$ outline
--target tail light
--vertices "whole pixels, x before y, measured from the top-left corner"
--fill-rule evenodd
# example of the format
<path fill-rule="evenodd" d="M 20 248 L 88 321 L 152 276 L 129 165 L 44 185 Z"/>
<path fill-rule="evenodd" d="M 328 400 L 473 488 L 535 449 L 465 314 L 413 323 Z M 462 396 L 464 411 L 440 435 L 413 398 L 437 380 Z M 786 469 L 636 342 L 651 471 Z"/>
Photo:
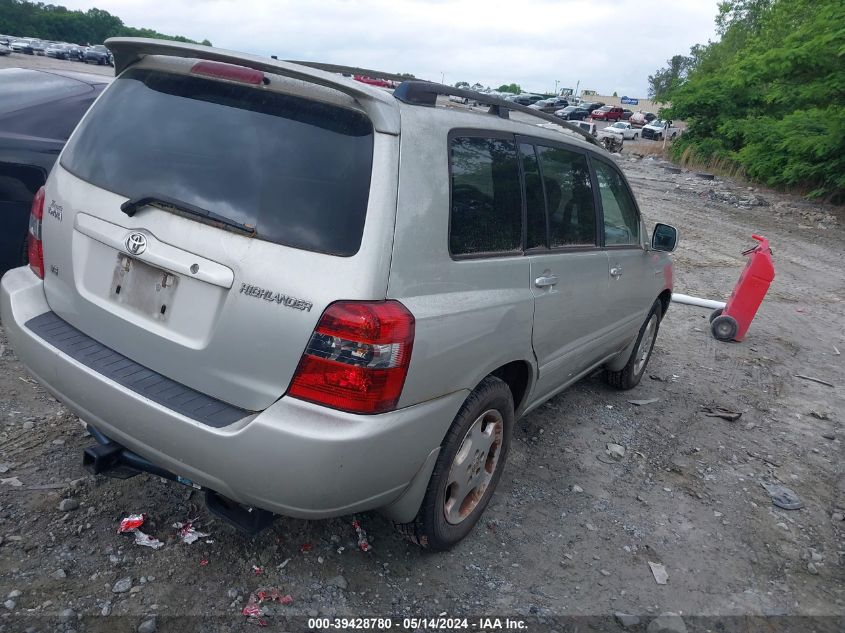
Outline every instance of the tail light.
<path fill-rule="evenodd" d="M 414 316 L 400 303 L 395 301 L 371 302 L 353 302 L 343 301 L 331 304 L 324 312 L 301 359 L 289 390 L 291 396 L 344 411 L 367 414 L 381 413 L 395 408 L 401 394 L 411 357 L 415 326 Z"/>
<path fill-rule="evenodd" d="M 36 193 L 33 199 L 29 224 L 29 229 L 27 239 L 27 252 L 30 269 L 40 278 L 44 280 L 44 264 L 42 234 L 42 223 L 44 207 L 45 193 L 43 185 Z"/>

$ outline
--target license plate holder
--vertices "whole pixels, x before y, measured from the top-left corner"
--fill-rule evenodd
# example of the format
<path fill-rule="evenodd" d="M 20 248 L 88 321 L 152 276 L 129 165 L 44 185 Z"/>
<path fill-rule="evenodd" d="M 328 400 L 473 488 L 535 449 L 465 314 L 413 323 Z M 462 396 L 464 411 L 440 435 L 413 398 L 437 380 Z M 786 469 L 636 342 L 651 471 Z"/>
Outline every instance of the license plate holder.
<path fill-rule="evenodd" d="M 120 253 L 118 256 L 110 292 L 111 298 L 118 303 L 159 321 L 166 322 L 172 311 L 172 301 L 179 282 L 179 276 Z"/>

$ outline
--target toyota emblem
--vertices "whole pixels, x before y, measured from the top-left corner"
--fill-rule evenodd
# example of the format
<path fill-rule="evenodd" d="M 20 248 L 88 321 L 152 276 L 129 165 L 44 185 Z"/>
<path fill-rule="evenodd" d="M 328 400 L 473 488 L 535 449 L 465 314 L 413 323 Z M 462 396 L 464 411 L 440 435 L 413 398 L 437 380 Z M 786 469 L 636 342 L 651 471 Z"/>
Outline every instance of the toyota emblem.
<path fill-rule="evenodd" d="M 144 234 L 138 232 L 134 232 L 127 237 L 125 242 L 127 250 L 130 254 L 139 255 L 145 251 L 147 244 L 147 240 Z"/>

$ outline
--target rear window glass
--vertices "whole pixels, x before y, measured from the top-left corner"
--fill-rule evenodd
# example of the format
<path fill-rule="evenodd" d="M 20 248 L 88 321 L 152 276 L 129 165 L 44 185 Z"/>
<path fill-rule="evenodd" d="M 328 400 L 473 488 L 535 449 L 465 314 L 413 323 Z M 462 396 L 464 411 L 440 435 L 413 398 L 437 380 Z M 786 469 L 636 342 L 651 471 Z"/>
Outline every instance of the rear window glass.
<path fill-rule="evenodd" d="M 514 141 L 495 138 L 467 137 L 456 137 L 451 140 L 451 172 L 452 180 L 450 250 L 453 255 L 464 255 L 520 252 L 522 239 L 522 208 L 517 151 Z"/>
<path fill-rule="evenodd" d="M 374 136 L 371 122 L 363 113 L 259 88 L 195 77 L 138 69 L 127 71 L 108 89 L 66 147 L 61 163 L 65 169 L 96 186 L 130 198 L 159 195 L 205 209 L 240 224 L 255 226 L 257 238 L 306 250 L 351 257 L 360 248 L 369 194 Z"/>

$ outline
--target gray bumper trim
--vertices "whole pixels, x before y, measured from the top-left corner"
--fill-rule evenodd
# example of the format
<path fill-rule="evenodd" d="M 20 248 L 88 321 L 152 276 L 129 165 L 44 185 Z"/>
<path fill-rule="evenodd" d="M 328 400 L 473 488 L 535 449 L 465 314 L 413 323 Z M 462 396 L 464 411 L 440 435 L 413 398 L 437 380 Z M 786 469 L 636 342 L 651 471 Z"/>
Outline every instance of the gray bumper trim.
<path fill-rule="evenodd" d="M 50 344 L 80 363 L 99 373 L 105 377 L 142 396 L 187 417 L 214 428 L 221 428 L 253 413 L 236 407 L 201 393 L 145 367 L 112 350 L 78 330 L 50 311 L 33 318 L 25 323 L 26 327 Z"/>

